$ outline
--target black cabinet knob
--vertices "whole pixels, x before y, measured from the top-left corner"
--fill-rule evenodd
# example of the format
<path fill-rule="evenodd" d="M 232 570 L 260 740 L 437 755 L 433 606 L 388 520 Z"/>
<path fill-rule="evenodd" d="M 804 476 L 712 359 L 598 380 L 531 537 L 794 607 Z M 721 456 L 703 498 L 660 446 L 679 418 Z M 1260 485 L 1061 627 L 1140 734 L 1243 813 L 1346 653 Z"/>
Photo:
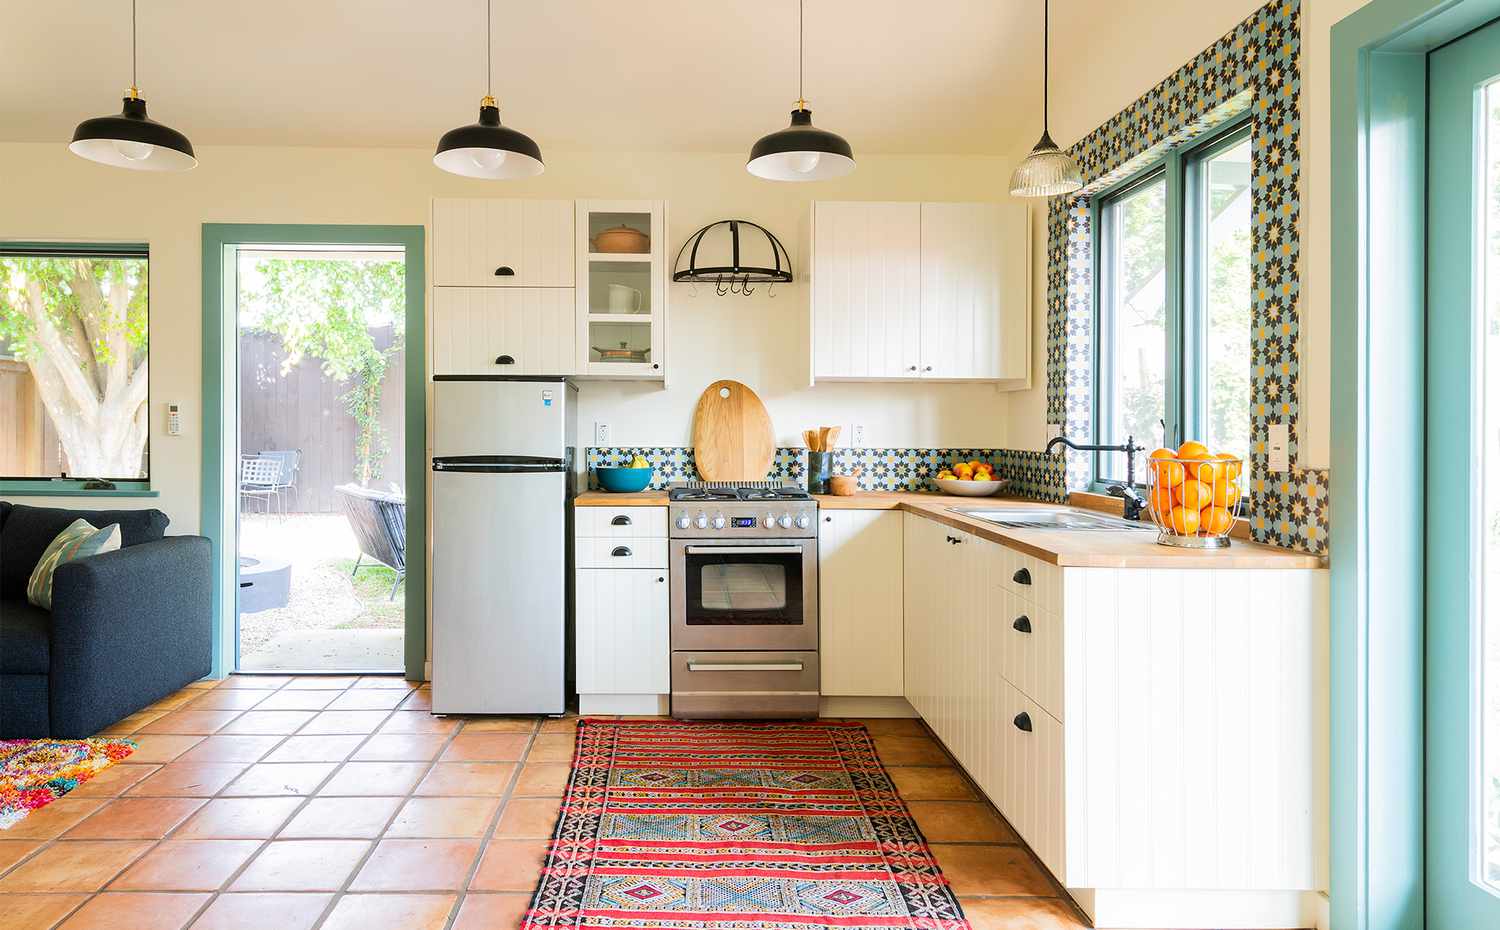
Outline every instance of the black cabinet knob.
<path fill-rule="evenodd" d="M 495 360 L 495 364 L 500 365 L 511 365 L 515 364 L 515 360 L 513 356 L 509 355 L 500 355 Z"/>
<path fill-rule="evenodd" d="M 1028 634 L 1032 633 L 1032 626 L 1029 618 L 1025 615 L 1020 615 L 1014 621 L 1012 625 L 1013 629 L 1019 632 Z"/>
<path fill-rule="evenodd" d="M 494 272 L 494 276 L 505 277 L 515 276 L 516 273 L 512 267 L 508 266 L 498 266 Z"/>
<path fill-rule="evenodd" d="M 632 519 L 627 515 L 621 514 L 612 518 L 611 525 L 618 526 L 628 526 L 632 525 Z"/>
<path fill-rule="evenodd" d="M 1023 585 L 1032 585 L 1032 578 L 1029 569 L 1023 567 L 1017 570 L 1013 575 L 1013 582 Z"/>
<path fill-rule="evenodd" d="M 665 577 L 663 576 L 659 576 L 657 580 L 660 584 L 661 583 L 665 581 Z"/>
<path fill-rule="evenodd" d="M 1033 732 L 1033 726 L 1032 721 L 1028 712 L 1022 712 L 1014 718 L 1013 723 L 1017 729 L 1027 732 Z"/>
<path fill-rule="evenodd" d="M 612 550 L 611 555 L 614 557 L 628 557 L 632 555 L 632 552 L 630 548 L 623 546 L 617 546 Z"/>

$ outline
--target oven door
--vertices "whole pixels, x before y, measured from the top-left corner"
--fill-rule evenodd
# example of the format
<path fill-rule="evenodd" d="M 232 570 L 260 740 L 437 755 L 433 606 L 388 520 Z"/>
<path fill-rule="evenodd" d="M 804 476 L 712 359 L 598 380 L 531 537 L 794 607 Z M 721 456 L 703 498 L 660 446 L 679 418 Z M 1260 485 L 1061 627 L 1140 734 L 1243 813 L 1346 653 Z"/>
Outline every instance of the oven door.
<path fill-rule="evenodd" d="M 725 650 L 814 650 L 818 649 L 816 570 L 816 538 L 778 541 L 748 540 L 716 541 L 674 540 L 672 544 L 672 649 L 677 650 L 712 651 Z"/>

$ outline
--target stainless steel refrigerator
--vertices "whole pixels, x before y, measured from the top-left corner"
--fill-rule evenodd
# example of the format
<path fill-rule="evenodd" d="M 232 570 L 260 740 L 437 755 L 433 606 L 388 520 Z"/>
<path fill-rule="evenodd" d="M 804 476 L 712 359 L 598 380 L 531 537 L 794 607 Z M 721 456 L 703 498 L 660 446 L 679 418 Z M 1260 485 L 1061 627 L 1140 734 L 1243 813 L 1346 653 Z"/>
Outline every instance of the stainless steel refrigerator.
<path fill-rule="evenodd" d="M 565 710 L 565 668 L 571 584 L 571 502 L 582 466 L 575 453 L 577 388 L 561 377 L 435 376 L 433 392 L 432 527 L 432 709 L 434 713 L 517 714 L 559 714 Z"/>

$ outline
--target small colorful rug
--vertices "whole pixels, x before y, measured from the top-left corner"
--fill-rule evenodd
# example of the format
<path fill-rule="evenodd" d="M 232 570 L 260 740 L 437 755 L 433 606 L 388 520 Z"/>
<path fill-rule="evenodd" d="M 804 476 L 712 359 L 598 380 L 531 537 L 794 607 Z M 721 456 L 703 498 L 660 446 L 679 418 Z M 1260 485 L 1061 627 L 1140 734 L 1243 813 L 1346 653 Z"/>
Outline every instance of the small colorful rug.
<path fill-rule="evenodd" d="M 965 930 L 970 926 L 917 826 L 879 760 L 868 732 L 859 723 L 827 722 L 789 723 L 584 720 L 579 723 L 573 768 L 543 873 L 522 930 L 546 927 L 687 930 L 817 930 L 836 927 Z"/>
<path fill-rule="evenodd" d="M 129 739 L 41 740 L 0 740 L 0 830 L 8 829 L 32 812 L 63 796 L 105 769 L 130 755 L 136 749 L 136 743 Z"/>

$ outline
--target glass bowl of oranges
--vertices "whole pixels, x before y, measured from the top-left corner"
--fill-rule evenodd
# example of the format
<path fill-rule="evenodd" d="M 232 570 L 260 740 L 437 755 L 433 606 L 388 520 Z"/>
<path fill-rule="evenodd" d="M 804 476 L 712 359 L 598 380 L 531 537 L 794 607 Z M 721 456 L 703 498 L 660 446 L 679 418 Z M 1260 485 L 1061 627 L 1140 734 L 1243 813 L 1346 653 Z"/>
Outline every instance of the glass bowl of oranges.
<path fill-rule="evenodd" d="M 1164 545 L 1201 549 L 1223 548 L 1230 545 L 1229 535 L 1239 515 L 1243 494 L 1242 482 L 1243 459 L 1228 453 L 1214 453 L 1202 442 L 1188 441 L 1176 449 L 1160 448 L 1150 453 L 1147 468 L 1150 484 L 1148 499 L 1152 518 L 1159 530 L 1158 542 Z"/>

